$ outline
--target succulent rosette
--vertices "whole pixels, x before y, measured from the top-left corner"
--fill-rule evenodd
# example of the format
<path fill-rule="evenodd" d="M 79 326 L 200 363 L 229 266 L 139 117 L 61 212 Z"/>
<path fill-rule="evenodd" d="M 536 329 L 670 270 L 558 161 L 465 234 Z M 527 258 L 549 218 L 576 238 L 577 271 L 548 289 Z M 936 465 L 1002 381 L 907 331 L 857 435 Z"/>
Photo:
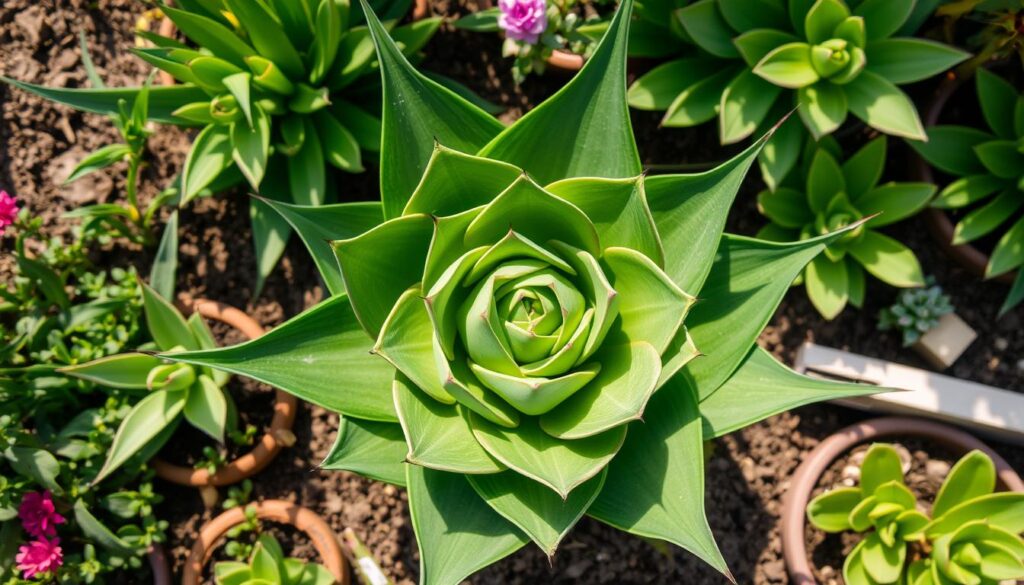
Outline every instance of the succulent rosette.
<path fill-rule="evenodd" d="M 631 533 L 676 543 L 727 574 L 726 563 L 710 534 L 703 508 L 703 442 L 797 404 L 876 390 L 798 376 L 756 346 L 755 340 L 797 274 L 842 231 L 799 242 L 777 243 L 723 234 L 726 214 L 763 141 L 717 169 L 701 174 L 648 177 L 643 173 L 629 121 L 625 69 L 630 1 L 625 1 L 586 67 L 564 89 L 509 127 L 415 71 L 375 18 L 368 19 L 378 52 L 384 88 L 381 202 L 308 207 L 271 203 L 303 238 L 333 296 L 254 341 L 220 350 L 166 354 L 167 359 L 224 369 L 261 380 L 342 414 L 337 441 L 322 467 L 348 470 L 407 488 L 421 559 L 421 583 L 449 585 L 533 541 L 549 556 L 584 514 Z"/>

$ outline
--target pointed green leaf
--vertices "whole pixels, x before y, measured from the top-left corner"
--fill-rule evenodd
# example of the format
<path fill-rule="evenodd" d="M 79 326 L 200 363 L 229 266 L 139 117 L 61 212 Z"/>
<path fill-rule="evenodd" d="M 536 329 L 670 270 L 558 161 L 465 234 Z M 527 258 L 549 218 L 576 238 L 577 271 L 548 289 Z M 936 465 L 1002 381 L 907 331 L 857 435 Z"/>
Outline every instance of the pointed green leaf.
<path fill-rule="evenodd" d="M 508 471 L 498 474 L 467 476 L 467 480 L 481 498 L 496 512 L 527 534 L 548 557 L 552 557 L 561 541 L 576 524 L 597 497 L 605 481 L 606 471 L 602 470 L 600 474 L 589 480 L 575 490 L 564 500 L 546 487 L 513 471 Z"/>
<path fill-rule="evenodd" d="M 987 266 L 985 275 L 988 279 L 1024 265 L 1024 217 L 1021 217 L 1004 233 L 994 248 Z"/>
<path fill-rule="evenodd" d="M 954 246 L 975 240 L 990 233 L 1011 218 L 1014 214 L 1024 203 L 1019 191 L 1012 187 L 1004 190 L 981 206 L 974 209 L 965 214 L 955 227 L 952 242 Z"/>
<path fill-rule="evenodd" d="M 949 472 L 938 493 L 932 508 L 932 515 L 937 518 L 942 516 L 953 507 L 993 492 L 995 488 L 996 476 L 995 466 L 990 457 L 980 451 L 975 450 L 970 452 L 958 461 Z"/>
<path fill-rule="evenodd" d="M 668 107 L 661 122 L 663 127 L 692 127 L 713 119 L 717 115 L 721 102 L 721 95 L 741 71 L 737 66 L 724 65 L 716 61 L 714 73 L 694 79 L 693 83 L 678 93 Z"/>
<path fill-rule="evenodd" d="M 641 418 L 648 401 L 653 394 L 661 371 L 661 364 L 658 352 L 649 343 L 638 342 L 628 345 L 605 347 L 595 357 L 603 365 L 598 376 L 568 399 L 540 417 L 540 426 L 547 433 L 560 439 L 573 440 L 598 434 L 615 427 Z"/>
<path fill-rule="evenodd" d="M 293 205 L 265 198 L 263 202 L 283 217 L 300 236 L 310 253 L 323 279 L 332 295 L 342 294 L 346 290 L 337 258 L 330 244 L 331 241 L 349 239 L 364 233 L 380 224 L 383 219 L 382 205 L 378 202 L 363 202 L 345 203 L 321 206 L 305 206 Z"/>
<path fill-rule="evenodd" d="M 928 142 L 910 141 L 909 145 L 930 164 L 942 171 L 959 176 L 965 176 L 986 173 L 985 169 L 973 151 L 974 146 L 993 139 L 991 134 L 974 128 L 959 126 L 933 126 L 928 128 Z"/>
<path fill-rule="evenodd" d="M 721 95 L 719 110 L 719 131 L 722 144 L 730 144 L 741 141 L 754 133 L 772 107 L 781 92 L 781 88 L 759 77 L 749 70 L 744 70 L 735 77 Z"/>
<path fill-rule="evenodd" d="M 1010 83 L 985 68 L 978 68 L 976 80 L 977 92 L 983 115 L 989 127 L 1001 138 L 1011 140 L 1016 138 L 1016 133 L 1011 125 L 1006 122 L 1015 118 L 1019 96 L 1017 89 Z"/>
<path fill-rule="evenodd" d="M 707 172 L 690 175 L 664 175 L 645 178 L 646 197 L 665 251 L 685 251 L 689 253 L 671 253 L 666 256 L 665 271 L 681 289 L 693 295 L 698 293 L 712 268 L 714 256 L 710 251 L 717 246 L 723 232 L 727 216 L 737 193 L 751 165 L 771 135 L 769 134 L 727 162 Z"/>
<path fill-rule="evenodd" d="M 844 20 L 850 16 L 850 12 L 843 0 L 816 0 L 807 12 L 804 18 L 804 33 L 808 41 L 813 44 L 820 44 L 832 38 L 835 30 Z M 797 13 L 792 17 L 800 17 Z"/>
<path fill-rule="evenodd" d="M 473 573 L 515 552 L 530 541 L 520 530 L 492 510 L 477 494 L 462 475 L 433 470 L 413 465 L 406 465 L 410 513 L 420 552 L 420 578 L 423 583 L 433 585 L 457 585 Z"/>
<path fill-rule="evenodd" d="M 609 430 L 604 433 L 573 441 L 563 441 L 550 436 L 543 431 L 535 418 L 524 418 L 516 429 L 500 428 L 472 412 L 470 416 L 470 425 L 476 438 L 490 455 L 513 470 L 543 484 L 565 498 L 577 487 L 600 472 L 617 453 L 626 435 L 626 430 L 624 426 Z"/>
<path fill-rule="evenodd" d="M 627 440 L 619 454 L 610 465 L 603 490 L 588 512 L 592 516 L 614 527 L 639 536 L 668 541 L 691 552 L 722 573 L 728 573 L 725 561 L 719 551 L 707 522 L 704 509 L 704 455 L 700 416 L 694 394 L 680 378 L 676 376 L 653 398 L 644 420 L 630 423 Z"/>
<path fill-rule="evenodd" d="M 371 421 L 348 417 L 340 417 L 337 437 L 331 450 L 320 464 L 321 468 L 327 470 L 343 470 L 357 473 L 366 477 L 404 487 L 406 481 L 404 460 L 408 449 L 400 426 L 393 423 Z"/>
<path fill-rule="evenodd" d="M 395 370 L 382 358 L 369 354 L 373 342 L 358 325 L 346 295 L 337 295 L 289 320 L 261 337 L 239 345 L 213 350 L 162 355 L 166 359 L 214 368 L 249 377 L 282 389 L 303 399 L 331 410 L 355 417 L 387 422 L 397 422 L 390 390 Z M 346 373 L 340 379 L 338 372 Z"/>
<path fill-rule="evenodd" d="M 892 224 L 907 218 L 915 214 L 926 206 L 936 192 L 936 186 L 930 183 L 888 183 L 872 189 L 854 203 L 858 210 L 865 215 L 881 214 L 870 221 L 868 225 L 874 228 Z"/>
<path fill-rule="evenodd" d="M 57 480 L 60 473 L 60 464 L 54 455 L 44 449 L 20 446 L 8 446 L 2 453 L 7 462 L 17 474 L 29 478 L 45 488 L 59 495 L 64 492 Z"/>
<path fill-rule="evenodd" d="M 1018 150 L 1016 140 L 997 140 L 979 144 L 974 147 L 975 154 L 987 170 L 999 178 L 1014 180 L 1018 179 L 1022 165 L 1024 165 L 1024 155 Z"/>
<path fill-rule="evenodd" d="M 812 212 L 819 214 L 827 213 L 830 203 L 837 194 L 845 191 L 845 185 L 844 176 L 836 158 L 824 148 L 816 148 L 807 176 L 807 196 Z"/>
<path fill-rule="evenodd" d="M 941 535 L 950 533 L 967 523 L 978 520 L 985 520 L 992 526 L 1004 529 L 1013 533 L 1018 534 L 1024 530 L 1024 494 L 1016 492 L 1002 492 L 979 497 L 950 508 L 944 515 L 932 521 L 925 529 L 926 535 L 931 539 Z"/>
<path fill-rule="evenodd" d="M 760 62 L 752 69 L 753 73 L 774 85 L 791 89 L 802 88 L 816 83 L 821 77 L 811 63 L 811 45 L 803 42 L 793 42 L 777 47 L 762 58 Z M 826 1 L 819 0 L 819 4 Z"/>
<path fill-rule="evenodd" d="M 161 360 L 149 355 L 138 353 L 127 353 L 102 358 L 83 364 L 69 366 L 58 370 L 59 373 L 90 381 L 110 388 L 143 390 L 147 388 L 146 381 L 150 370 L 162 364 Z"/>
<path fill-rule="evenodd" d="M 252 109 L 252 119 L 249 125 L 236 122 L 231 125 L 232 158 L 248 182 L 254 189 L 258 189 L 266 171 L 270 148 L 271 126 L 270 118 L 266 115 L 261 107 L 257 105 Z"/>
<path fill-rule="evenodd" d="M 102 468 L 93 481 L 97 483 L 112 473 L 156 437 L 178 417 L 184 406 L 187 393 L 183 390 L 170 391 L 166 390 L 158 390 L 148 394 L 133 407 L 123 420 L 117 431 Z"/>
<path fill-rule="evenodd" d="M 475 474 L 488 474 L 502 472 L 506 467 L 494 459 L 475 439 L 468 420 L 468 413 L 461 406 L 443 404 L 431 398 L 401 375 L 397 375 L 393 385 L 393 400 L 409 448 L 405 460 L 412 464 L 452 473 Z"/>
<path fill-rule="evenodd" d="M 75 167 L 70 174 L 64 181 L 65 184 L 70 183 L 90 174 L 108 167 L 117 163 L 123 160 L 132 153 L 132 149 L 126 144 L 110 144 L 99 149 L 91 153 L 81 160 Z"/>
<path fill-rule="evenodd" d="M 805 194 L 791 188 L 781 187 L 774 191 L 765 190 L 758 193 L 758 210 L 775 224 L 782 227 L 798 229 L 814 220 L 814 216 L 808 206 L 808 202 Z"/>
<path fill-rule="evenodd" d="M 174 23 L 181 32 L 192 41 L 208 50 L 213 54 L 232 63 L 238 67 L 245 68 L 245 57 L 255 55 L 256 51 L 225 26 L 214 20 L 200 14 L 172 8 L 165 6 L 161 9 Z"/>
<path fill-rule="evenodd" d="M 511 163 L 523 169 L 542 184 L 573 177 L 598 177 L 621 178 L 638 176 L 642 170 L 631 126 L 626 96 L 626 57 L 628 32 L 633 0 L 627 0 L 621 3 L 604 37 L 581 71 L 557 93 L 536 107 L 496 137 L 480 151 L 480 155 Z M 600 144 L 601 148 L 579 148 L 580 144 Z"/>
<path fill-rule="evenodd" d="M 701 57 L 692 57 L 673 60 L 657 66 L 638 78 L 628 89 L 627 98 L 630 106 L 636 109 L 652 111 L 667 110 L 680 94 L 691 88 L 702 79 L 713 74 L 720 69 L 721 63 L 717 60 Z"/>
<path fill-rule="evenodd" d="M 845 92 L 840 86 L 827 82 L 822 82 L 800 88 L 798 92 L 799 115 L 814 137 L 818 139 L 835 131 L 846 119 L 848 112 L 848 105 Z"/>
<path fill-rule="evenodd" d="M 628 248 L 607 248 L 603 259 L 608 268 L 612 288 L 621 295 L 619 299 L 620 331 L 628 342 L 646 342 L 651 344 L 659 354 L 664 351 L 681 326 L 688 311 L 695 299 L 675 285 L 648 257 Z"/>
<path fill-rule="evenodd" d="M 750 351 L 758 334 L 762 331 L 792 282 L 808 263 L 830 242 L 839 237 L 842 231 L 817 238 L 790 243 L 775 243 L 728 235 L 723 238 L 714 266 L 707 282 L 697 295 L 702 301 L 695 305 L 687 320 L 687 325 L 696 345 L 706 356 L 687 365 L 682 372 L 698 390 L 702 401 L 714 393 L 736 370 Z"/>
<path fill-rule="evenodd" d="M 445 404 L 454 404 L 455 400 L 445 388 L 436 362 L 433 344 L 434 328 L 418 284 L 409 288 L 399 297 L 383 325 L 372 351 L 385 359 L 406 376 L 418 388 L 434 399 Z"/>
<path fill-rule="evenodd" d="M 258 297 L 266 280 L 277 264 L 283 253 L 291 233 L 291 227 L 286 220 L 274 212 L 268 203 L 269 199 L 251 198 L 249 208 L 250 219 L 253 236 L 253 245 L 256 259 L 257 271 L 257 278 L 254 289 L 253 298 Z M 279 181 L 284 177 L 274 177 L 274 170 L 284 170 L 280 165 L 274 165 L 274 168 L 266 178 L 270 180 Z"/>
<path fill-rule="evenodd" d="M 82 111 L 115 116 L 118 112 L 118 104 L 121 99 L 126 100 L 128 108 L 132 107 L 141 88 L 100 88 L 76 89 L 54 88 L 21 82 L 1 75 L 0 80 L 13 86 Z M 209 96 L 199 88 L 192 85 L 156 86 L 149 90 L 149 119 L 160 123 L 181 124 L 188 121 L 173 116 L 172 112 L 185 105 L 194 102 L 208 100 Z"/>
<path fill-rule="evenodd" d="M 749 31 L 753 29 L 764 28 L 774 29 L 787 27 L 788 23 L 785 10 L 785 3 L 781 0 L 718 0 L 717 5 L 722 15 L 732 28 L 738 31 Z"/>
<path fill-rule="evenodd" d="M 210 378 L 201 374 L 198 378 L 198 383 L 188 390 L 188 394 L 183 410 L 186 420 L 192 425 L 220 443 L 224 442 L 225 427 L 227 423 L 227 402 L 222 389 Z"/>
<path fill-rule="evenodd" d="M 141 283 L 143 294 L 144 310 L 148 332 L 161 350 L 166 351 L 178 346 L 184 347 L 187 351 L 198 349 L 197 343 L 183 316 L 173 305 L 145 283 Z"/>
<path fill-rule="evenodd" d="M 837 261 L 833 261 L 824 255 L 819 255 L 813 259 L 804 272 L 804 281 L 808 296 L 814 306 L 826 320 L 832 320 L 845 308 L 849 294 L 848 276 L 845 259 Z"/>
<path fill-rule="evenodd" d="M 419 181 L 433 150 L 434 141 L 439 141 L 449 147 L 464 152 L 476 152 L 501 131 L 502 125 L 484 111 L 416 71 L 387 34 L 377 18 L 364 4 L 368 25 L 376 46 L 382 78 L 384 98 L 381 156 L 381 194 L 386 218 L 398 217 Z"/>
<path fill-rule="evenodd" d="M 504 191 L 522 174 L 522 170 L 506 163 L 462 153 L 437 143 L 424 172 L 423 179 L 416 188 L 402 213 L 406 215 L 420 213 L 436 216 L 454 215 L 491 202 Z"/>
<path fill-rule="evenodd" d="M 84 536 L 106 550 L 116 554 L 131 556 L 138 555 L 140 551 L 115 534 L 101 522 L 90 512 L 89 507 L 83 499 L 77 499 L 73 507 L 73 512 L 75 521 Z"/>
<path fill-rule="evenodd" d="M 209 125 L 202 130 L 196 138 L 187 156 L 182 173 L 182 205 L 192 200 L 213 183 L 233 162 L 233 156 L 229 126 Z"/>
<path fill-rule="evenodd" d="M 885 39 L 900 29 L 914 11 L 915 0 L 864 0 L 854 9 L 855 14 L 864 18 L 868 40 Z"/>
<path fill-rule="evenodd" d="M 700 48 L 715 56 L 729 59 L 738 57 L 739 53 L 731 40 L 738 34 L 728 24 L 718 9 L 718 3 L 714 0 L 701 0 L 674 12 L 676 16 L 687 33 Z"/>
<path fill-rule="evenodd" d="M 887 140 L 884 135 L 874 139 L 861 148 L 843 163 L 842 170 L 846 187 L 846 192 L 851 202 L 857 204 L 861 196 L 867 193 L 877 184 L 885 167 L 887 148 Z"/>
<path fill-rule="evenodd" d="M 798 374 L 777 361 L 769 352 L 757 346 L 748 354 L 732 376 L 713 394 L 701 402 L 700 408 L 704 421 L 705 438 L 719 437 L 752 424 L 778 413 L 811 403 L 848 397 L 868 395 L 882 391 L 876 387 L 811 378 Z"/>
<path fill-rule="evenodd" d="M 915 82 L 930 78 L 948 70 L 968 58 L 970 54 L 948 45 L 924 39 L 904 38 L 890 38 L 876 41 L 868 44 L 865 50 L 867 56 L 868 70 L 883 77 L 894 84 L 901 85 Z"/>
<path fill-rule="evenodd" d="M 168 218 L 150 271 L 150 284 L 154 291 L 167 300 L 173 299 L 176 285 L 178 250 L 178 213 L 175 209 Z"/>

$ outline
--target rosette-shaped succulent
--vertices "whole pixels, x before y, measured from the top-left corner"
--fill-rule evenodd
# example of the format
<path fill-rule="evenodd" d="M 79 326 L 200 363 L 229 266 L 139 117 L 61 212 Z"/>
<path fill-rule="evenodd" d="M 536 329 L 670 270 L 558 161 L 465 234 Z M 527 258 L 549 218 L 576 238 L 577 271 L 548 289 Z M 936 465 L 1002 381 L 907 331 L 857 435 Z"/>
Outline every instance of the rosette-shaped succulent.
<path fill-rule="evenodd" d="M 364 172 L 364 158 L 375 159 L 380 148 L 379 86 L 372 42 L 361 9 L 346 0 L 190 0 L 160 7 L 187 42 L 143 31 L 138 36 L 155 46 L 131 49 L 132 53 L 175 79 L 179 84 L 149 89 L 149 114 L 152 121 L 200 127 L 182 169 L 177 203 L 184 205 L 196 197 L 215 194 L 243 181 L 253 190 L 287 202 L 316 205 L 334 201 L 330 166 L 351 173 Z M 133 105 L 141 88 L 113 88 L 63 89 L 38 86 L 0 77 L 3 81 L 81 110 L 116 114 L 120 98 Z M 280 257 L 289 234 L 289 226 L 255 199 L 251 211 L 259 274 L 257 289 Z M 405 55 L 415 58 L 437 29 L 441 18 L 428 18 L 393 28 Z M 412 0 L 375 0 L 372 5 L 389 20 L 403 17 Z"/>
<path fill-rule="evenodd" d="M 644 176 L 634 143 L 625 98 L 625 62 L 630 1 L 623 2 L 593 57 L 569 85 L 508 128 L 414 70 L 376 20 L 370 17 L 384 84 L 381 203 L 342 204 L 318 208 L 273 204 L 304 238 L 333 296 L 253 342 L 213 351 L 166 354 L 167 359 L 224 369 L 267 382 L 343 414 L 336 445 L 323 464 L 407 487 L 421 558 L 421 583 L 451 585 L 532 540 L 549 555 L 584 513 L 631 533 L 678 543 L 724 573 L 727 566 L 711 535 L 703 511 L 703 442 L 791 406 L 872 389 L 803 378 L 778 363 L 754 342 L 793 279 L 839 233 L 783 244 L 722 234 L 728 209 L 763 141 L 716 170 L 696 175 Z"/>
<path fill-rule="evenodd" d="M 673 12 L 687 35 L 703 51 L 658 66 L 636 80 L 630 91 L 630 105 L 642 110 L 666 111 L 662 124 L 669 127 L 690 127 L 718 117 L 721 143 L 736 143 L 772 126 L 780 116 L 796 107 L 803 125 L 816 140 L 837 130 L 851 114 L 882 133 L 922 140 L 926 137 L 914 104 L 898 86 L 929 78 L 963 61 L 970 55 L 950 46 L 931 41 L 906 37 L 929 12 L 918 13 L 927 3 L 906 0 L 762 0 L 752 6 L 750 0 L 699 0 Z M 784 126 L 762 155 L 761 166 L 766 181 L 774 189 L 799 160 L 799 148 L 806 134 L 795 120 Z"/>
<path fill-rule="evenodd" d="M 865 224 L 850 231 L 827 247 L 824 254 L 814 259 L 801 276 L 812 305 L 827 319 L 834 319 L 848 303 L 861 308 L 865 294 L 865 271 L 888 284 L 897 287 L 921 287 L 925 281 L 919 262 L 911 249 L 876 229 L 904 220 L 922 209 L 935 193 L 936 187 L 930 183 L 892 182 L 878 184 L 884 170 L 887 148 L 886 137 L 882 136 L 868 143 L 846 161 L 841 162 L 841 149 L 834 139 L 827 137 L 819 143 L 807 140 L 801 166 L 776 190 L 764 190 L 758 196 L 758 209 L 772 222 L 758 231 L 758 237 L 776 241 L 783 241 L 820 236 L 870 218 Z"/>
<path fill-rule="evenodd" d="M 1018 270 L 1009 294 L 999 312 L 1002 316 L 1024 300 L 1024 214 L 1019 212 L 1024 206 L 1024 96 L 1009 82 L 986 70 L 977 71 L 976 89 L 981 111 L 989 129 L 947 124 L 934 125 L 928 129 L 929 142 L 925 143 L 911 142 L 911 146 L 931 165 L 954 179 L 943 188 L 931 206 L 958 214 L 951 244 L 959 245 L 977 241 L 982 238 L 1000 234 L 992 250 L 984 272 L 987 279 Z"/>

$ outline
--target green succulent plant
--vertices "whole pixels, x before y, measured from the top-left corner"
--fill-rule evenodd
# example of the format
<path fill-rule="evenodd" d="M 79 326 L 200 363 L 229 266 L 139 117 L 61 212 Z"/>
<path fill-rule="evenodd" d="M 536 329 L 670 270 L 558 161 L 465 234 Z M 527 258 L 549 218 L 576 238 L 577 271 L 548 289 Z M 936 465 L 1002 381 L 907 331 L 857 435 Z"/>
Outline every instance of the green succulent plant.
<path fill-rule="evenodd" d="M 981 451 L 971 451 L 953 466 L 938 493 L 928 516 L 919 510 L 913 493 L 905 486 L 899 457 L 891 445 L 872 445 L 862 465 L 860 487 L 840 488 L 821 494 L 809 503 L 806 514 L 812 524 L 826 532 L 856 531 L 867 534 L 845 560 L 843 572 L 846 585 L 990 585 L 1024 578 L 1024 541 L 1020 536 L 1024 529 L 1024 494 L 1009 492 L 995 493 L 996 471 L 991 458 Z"/>
<path fill-rule="evenodd" d="M 217 562 L 214 566 L 214 581 L 216 585 L 333 585 L 336 581 L 334 576 L 322 565 L 295 558 L 286 558 L 280 545 L 270 534 L 261 534 L 253 547 L 248 562 L 226 561 Z"/>
<path fill-rule="evenodd" d="M 926 206 L 937 188 L 929 183 L 878 183 L 883 173 L 887 149 L 887 138 L 882 136 L 868 143 L 845 162 L 840 163 L 841 150 L 835 140 L 827 139 L 818 144 L 808 139 L 799 173 L 794 173 L 776 190 L 763 190 L 758 197 L 758 209 L 772 222 L 759 230 L 758 237 L 775 241 L 813 238 L 854 224 L 865 218 L 871 218 L 828 245 L 824 254 L 815 258 L 803 272 L 801 280 L 814 307 L 827 319 L 835 318 L 848 303 L 861 308 L 865 293 L 865 271 L 890 285 L 900 287 L 917 287 L 926 284 L 920 264 L 911 250 L 896 240 L 875 230 L 907 218 Z"/>
<path fill-rule="evenodd" d="M 778 363 L 754 342 L 788 287 L 806 263 L 842 232 L 785 244 L 723 234 L 727 212 L 763 141 L 715 170 L 695 175 L 644 176 L 634 141 L 626 101 L 626 54 L 631 0 L 623 1 L 592 58 L 568 85 L 506 129 L 480 109 L 415 71 L 374 16 L 367 17 L 377 48 L 384 88 L 381 202 L 313 207 L 274 204 L 302 235 L 334 296 L 251 342 L 218 350 L 162 354 L 165 359 L 229 371 L 261 380 L 343 415 L 337 442 L 323 464 L 407 487 L 425 585 L 450 585 L 532 541 L 550 555 L 584 513 L 631 533 L 676 543 L 725 573 L 727 568 L 709 530 L 703 508 L 703 442 L 800 403 L 877 390 L 805 378 Z"/>
<path fill-rule="evenodd" d="M 181 172 L 178 199 L 182 206 L 198 196 L 214 194 L 242 181 L 268 197 L 301 204 L 320 205 L 331 199 L 334 193 L 329 165 L 353 174 L 364 171 L 363 158 L 376 157 L 380 147 L 379 88 L 373 48 L 361 11 L 346 0 L 271 0 L 264 2 L 240 0 L 188 0 L 160 8 L 192 45 L 151 33 L 138 33 L 155 47 L 130 49 L 135 55 L 177 79 L 181 85 L 149 89 L 149 119 L 174 125 L 200 127 Z M 134 102 L 144 88 L 57 89 L 0 78 L 11 84 L 78 109 L 114 115 Z M 290 231 L 288 224 L 254 198 L 251 211 L 260 283 L 280 258 Z M 393 33 L 407 56 L 415 56 L 436 31 L 441 19 L 429 18 L 394 28 Z M 373 5 L 389 19 L 401 18 L 412 0 L 380 0 Z"/>
<path fill-rule="evenodd" d="M 907 22 L 917 21 L 914 0 L 761 0 L 753 4 L 748 0 L 700 0 L 674 12 L 687 35 L 704 53 L 664 63 L 636 80 L 630 90 L 630 103 L 634 108 L 666 112 L 662 125 L 670 127 L 690 127 L 718 117 L 720 139 L 723 144 L 736 143 L 770 127 L 782 114 L 796 107 L 804 127 L 818 140 L 839 128 L 851 113 L 873 128 L 888 134 L 922 140 L 926 138 L 915 106 L 897 86 L 932 77 L 966 59 L 968 54 L 939 42 L 895 36 Z M 761 156 L 761 170 L 770 186 L 776 187 L 796 164 L 805 133 L 795 120 L 783 127 Z"/>
<path fill-rule="evenodd" d="M 949 296 L 943 293 L 942 288 L 929 279 L 927 288 L 913 289 L 900 292 L 894 304 L 881 310 L 879 314 L 878 329 L 883 331 L 896 330 L 901 332 L 904 347 L 909 347 L 918 341 L 923 334 L 937 326 L 941 317 L 955 311 Z"/>
<path fill-rule="evenodd" d="M 911 142 L 911 146 L 932 166 L 956 179 L 942 189 L 931 205 L 936 208 L 962 212 L 955 228 L 952 243 L 956 245 L 968 243 L 996 233 L 998 229 L 1008 226 L 992 249 L 985 273 L 986 278 L 996 277 L 1024 266 L 1024 214 L 1019 213 L 1024 203 L 1024 97 L 1009 83 L 987 70 L 978 70 L 976 78 L 976 87 L 982 113 L 989 130 L 957 125 L 939 125 L 928 128 L 929 141 L 925 143 Z M 1019 270 L 1010 292 L 999 312 L 1000 317 L 1024 300 L 1024 270 Z"/>
<path fill-rule="evenodd" d="M 153 289 L 142 283 L 145 320 L 154 343 L 139 348 L 151 353 L 124 353 L 58 369 L 58 373 L 117 389 L 146 392 L 143 398 L 134 405 L 119 426 L 102 468 L 93 481 L 99 482 L 135 456 L 145 460 L 157 452 L 171 436 L 182 419 L 220 443 L 224 443 L 225 434 L 233 425 L 236 415 L 229 396 L 223 388 L 229 378 L 227 373 L 181 363 L 169 363 L 151 354 L 153 350 L 162 352 L 191 351 L 216 347 L 212 333 L 198 312 L 185 319 L 177 309 Z"/>

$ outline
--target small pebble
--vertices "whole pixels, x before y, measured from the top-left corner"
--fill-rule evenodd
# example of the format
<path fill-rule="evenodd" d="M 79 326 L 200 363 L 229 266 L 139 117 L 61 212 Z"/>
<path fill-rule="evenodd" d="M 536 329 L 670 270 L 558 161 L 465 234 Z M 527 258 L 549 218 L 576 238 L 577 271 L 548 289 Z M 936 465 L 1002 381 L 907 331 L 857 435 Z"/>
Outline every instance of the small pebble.
<path fill-rule="evenodd" d="M 930 460 L 926 464 L 926 473 L 929 479 L 937 483 L 941 483 L 947 476 L 950 470 L 950 464 L 944 461 Z"/>
<path fill-rule="evenodd" d="M 1019 371 L 1024 372 L 1024 359 L 1019 359 L 1016 365 L 1016 366 Z"/>
<path fill-rule="evenodd" d="M 1009 343 L 1007 339 L 1001 337 L 997 337 L 994 341 L 994 347 L 999 351 L 1004 351 L 1009 348 Z"/>

